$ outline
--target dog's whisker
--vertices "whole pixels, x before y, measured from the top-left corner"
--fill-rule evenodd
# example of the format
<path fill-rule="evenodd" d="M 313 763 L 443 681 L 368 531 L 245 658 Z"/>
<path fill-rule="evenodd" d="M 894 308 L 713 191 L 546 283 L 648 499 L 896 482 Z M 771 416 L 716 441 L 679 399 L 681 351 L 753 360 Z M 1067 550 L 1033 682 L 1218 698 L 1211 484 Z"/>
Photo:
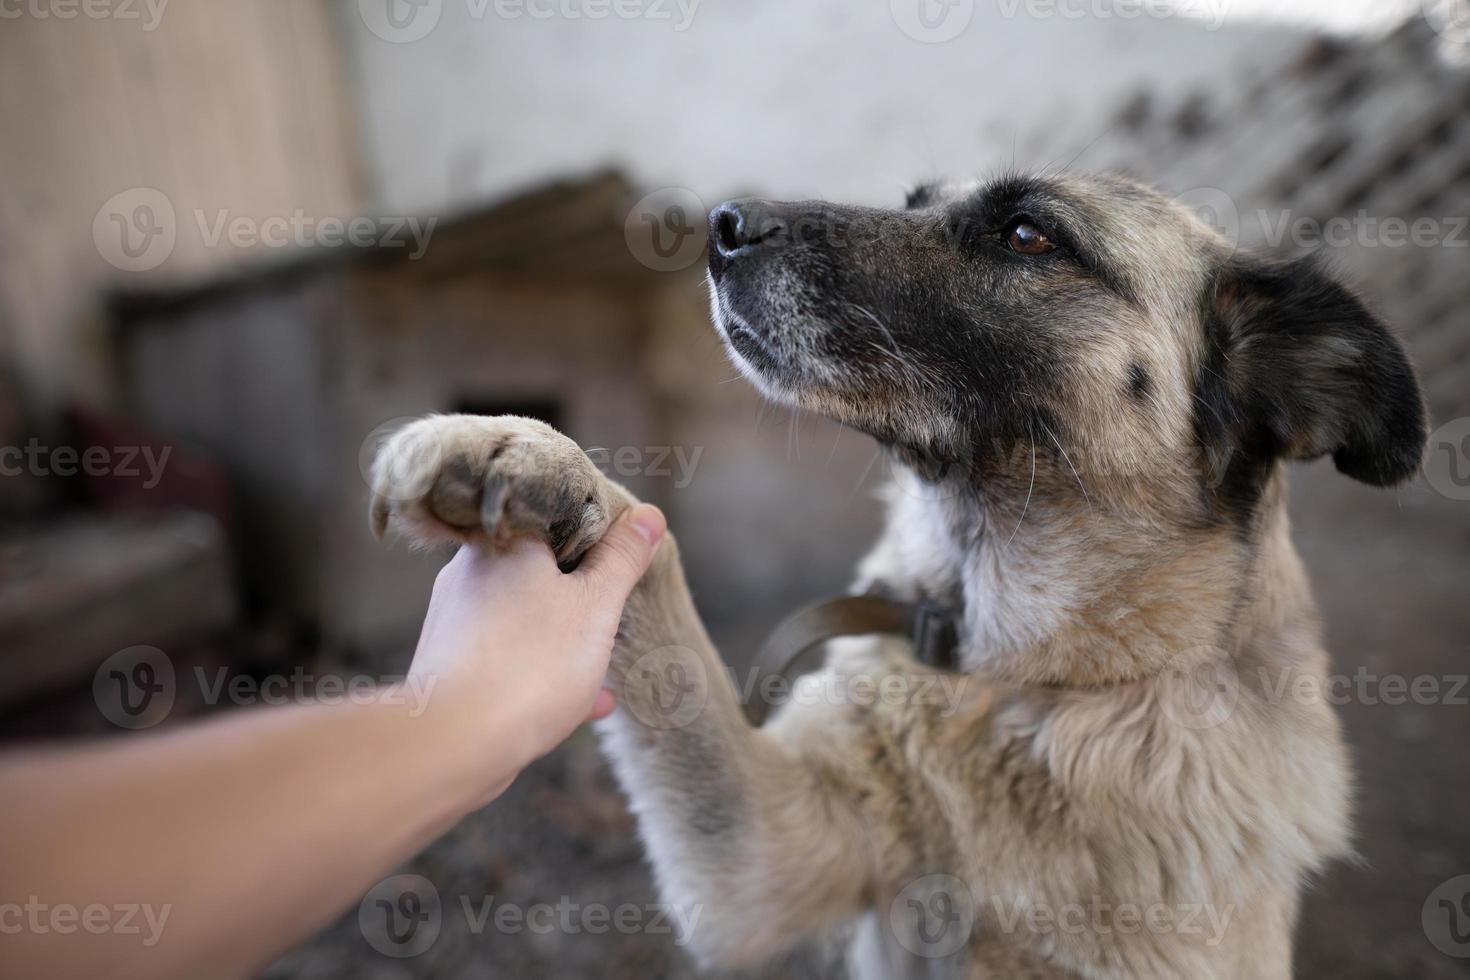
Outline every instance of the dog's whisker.
<path fill-rule="evenodd" d="M 871 321 L 884 336 L 888 341 L 890 346 L 894 351 L 898 351 L 898 345 L 890 330 L 877 316 L 864 306 L 854 303 L 848 305 L 853 309 L 861 313 Z"/>
<path fill-rule="evenodd" d="M 1059 450 L 1066 461 L 1083 494 L 1090 511 L 1092 507 L 1090 496 L 1076 468 L 1067 452 L 1055 435 L 1045 423 L 1040 423 Z"/>
<path fill-rule="evenodd" d="M 868 476 L 871 472 L 874 465 L 882 455 L 882 449 L 876 449 L 872 457 L 855 482 L 847 498 L 849 504 L 856 496 L 859 490 L 866 484 Z"/>
<path fill-rule="evenodd" d="M 1007 548 L 1015 538 L 1025 520 L 1034 489 L 1036 472 L 1036 449 L 1034 435 L 1031 439 L 1031 459 L 1032 463 L 1030 483 L 1028 487 L 1028 491 L 1021 515 L 1015 528 L 1006 543 Z"/>

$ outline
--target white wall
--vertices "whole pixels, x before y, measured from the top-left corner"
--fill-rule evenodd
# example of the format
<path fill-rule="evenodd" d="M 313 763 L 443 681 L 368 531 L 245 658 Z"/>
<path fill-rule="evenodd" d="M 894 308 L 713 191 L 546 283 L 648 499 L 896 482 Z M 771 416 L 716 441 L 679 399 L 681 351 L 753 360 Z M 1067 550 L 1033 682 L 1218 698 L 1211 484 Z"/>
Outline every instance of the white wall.
<path fill-rule="evenodd" d="M 1123 94 L 1147 83 L 1161 96 L 1180 95 L 1208 79 L 1228 86 L 1295 43 L 1301 29 L 1262 21 L 1272 7 L 1253 0 L 1182 0 L 1198 17 L 1160 15 L 1161 0 L 1120 0 L 1148 4 L 1146 14 L 1125 20 L 1108 0 L 698 0 L 687 31 L 668 20 L 570 17 L 558 12 L 599 0 L 415 0 L 341 0 L 340 10 L 359 87 L 367 154 L 382 208 L 438 212 L 561 175 L 616 163 L 644 186 L 688 186 L 710 203 L 735 192 L 829 196 L 891 203 L 917 177 L 993 170 L 1011 164 L 1041 165 L 1043 148 L 1082 144 L 1104 126 Z M 947 43 L 923 43 L 906 35 L 897 22 L 922 2 L 938 13 L 974 11 L 963 31 Z M 382 13 L 388 4 L 417 16 L 402 33 L 388 27 Z M 380 37 L 425 34 L 421 39 L 399 44 Z M 656 0 L 600 0 L 646 8 Z M 678 20 L 677 0 L 656 1 Z M 1296 0 L 1295 17 L 1318 0 Z M 556 15 L 533 19 L 527 5 Z M 1407 0 L 1375 0 L 1375 10 Z"/>

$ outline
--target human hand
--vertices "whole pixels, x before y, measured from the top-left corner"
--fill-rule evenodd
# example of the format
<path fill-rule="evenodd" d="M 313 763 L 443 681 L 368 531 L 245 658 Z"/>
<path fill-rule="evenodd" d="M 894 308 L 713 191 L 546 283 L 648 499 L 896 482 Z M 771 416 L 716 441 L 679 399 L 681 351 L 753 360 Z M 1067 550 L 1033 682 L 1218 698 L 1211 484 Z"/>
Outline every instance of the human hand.
<path fill-rule="evenodd" d="M 428 709 L 449 721 L 455 743 L 476 756 L 471 762 L 490 774 L 514 767 L 491 788 L 497 793 L 526 764 L 557 746 L 583 721 L 611 713 L 613 698 L 602 686 L 625 601 L 650 563 L 667 527 L 663 515 L 651 505 L 638 505 L 623 513 L 573 573 L 562 573 L 546 544 L 524 538 L 495 553 L 467 545 L 439 572 L 409 677 L 434 683 Z"/>

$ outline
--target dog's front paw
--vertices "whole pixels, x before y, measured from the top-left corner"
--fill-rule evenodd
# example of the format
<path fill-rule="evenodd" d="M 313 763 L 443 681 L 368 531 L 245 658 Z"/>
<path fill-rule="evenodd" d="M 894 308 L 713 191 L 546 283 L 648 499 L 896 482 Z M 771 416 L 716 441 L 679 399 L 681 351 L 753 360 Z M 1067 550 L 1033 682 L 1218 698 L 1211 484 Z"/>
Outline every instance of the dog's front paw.
<path fill-rule="evenodd" d="M 424 417 L 393 434 L 380 448 L 372 469 L 373 498 L 371 516 L 374 531 L 380 538 L 390 525 L 421 545 L 489 539 L 498 545 L 520 536 L 537 537 L 549 544 L 564 568 L 574 564 L 605 532 L 612 518 L 610 485 L 576 444 L 543 422 L 511 416 L 491 417 L 457 415 Z"/>

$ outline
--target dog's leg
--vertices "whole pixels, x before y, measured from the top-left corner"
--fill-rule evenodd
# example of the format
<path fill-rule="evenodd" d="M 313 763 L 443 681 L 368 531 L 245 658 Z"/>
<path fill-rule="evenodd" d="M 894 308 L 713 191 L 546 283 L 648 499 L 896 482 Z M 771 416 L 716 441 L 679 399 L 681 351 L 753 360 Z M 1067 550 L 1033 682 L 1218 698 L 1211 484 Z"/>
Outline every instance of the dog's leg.
<path fill-rule="evenodd" d="M 663 548 L 625 611 L 622 637 L 613 658 L 611 677 L 619 692 L 621 710 L 599 725 L 604 745 L 633 804 L 665 898 L 687 910 L 697 907 L 701 917 L 690 944 L 705 962 L 739 965 L 768 958 L 860 912 L 885 866 L 908 861 L 906 849 L 877 830 L 883 826 L 860 801 L 876 801 L 885 795 L 858 761 L 837 753 L 825 759 L 748 725 L 726 669 L 707 636 L 695 610 L 673 542 Z M 825 747 L 841 735 L 834 729 L 825 733 Z"/>
<path fill-rule="evenodd" d="M 863 779 L 861 765 L 844 766 L 800 756 L 746 723 L 733 685 L 696 614 L 671 535 L 627 605 L 610 675 L 621 706 L 601 727 L 604 743 L 633 804 L 662 889 L 688 944 L 705 962 L 735 965 L 766 959 L 860 910 L 874 860 L 900 860 L 899 848 L 872 840 L 856 800 L 873 796 L 851 783 Z M 565 565 L 576 561 L 634 500 L 626 491 L 603 477 L 575 444 L 545 425 L 525 419 L 451 416 L 423 419 L 390 438 L 375 464 L 373 522 L 380 534 L 390 521 L 419 542 L 489 543 L 528 533 L 547 540 Z"/>

